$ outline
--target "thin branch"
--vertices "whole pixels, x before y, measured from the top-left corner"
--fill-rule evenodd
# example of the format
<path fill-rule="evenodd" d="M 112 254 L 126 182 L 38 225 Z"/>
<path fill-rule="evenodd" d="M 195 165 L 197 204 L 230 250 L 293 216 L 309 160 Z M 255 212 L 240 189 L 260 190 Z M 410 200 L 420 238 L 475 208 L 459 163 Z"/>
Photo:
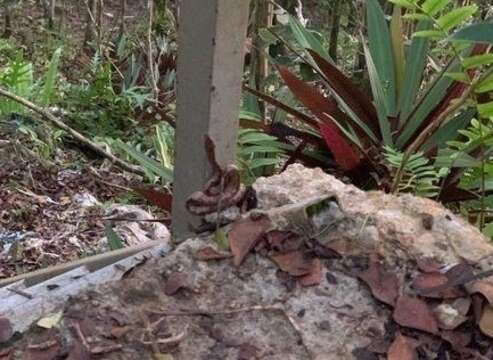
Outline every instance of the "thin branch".
<path fill-rule="evenodd" d="M 3 96 L 20 104 L 39 114 L 45 119 L 54 125 L 70 134 L 75 139 L 103 157 L 108 159 L 117 166 L 126 171 L 140 175 L 144 175 L 145 173 L 141 168 L 128 163 L 118 158 L 105 150 L 97 144 L 93 142 L 77 131 L 67 125 L 48 111 L 23 98 L 12 93 L 4 89 L 0 88 L 0 96 Z"/>

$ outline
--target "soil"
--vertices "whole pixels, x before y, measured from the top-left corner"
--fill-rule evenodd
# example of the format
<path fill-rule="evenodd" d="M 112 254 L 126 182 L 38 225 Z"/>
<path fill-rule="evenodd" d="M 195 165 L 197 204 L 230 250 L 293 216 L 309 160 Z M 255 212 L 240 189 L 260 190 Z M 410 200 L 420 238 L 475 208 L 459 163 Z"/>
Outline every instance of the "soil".
<path fill-rule="evenodd" d="M 7 145 L 0 147 L 0 279 L 78 258 L 101 250 L 100 243 L 105 231 L 105 224 L 102 219 L 105 212 L 103 206 L 91 206 L 97 204 L 101 205 L 110 200 L 114 201 L 120 196 L 124 196 L 128 193 L 125 189 L 133 178 L 107 170 L 101 170 L 89 164 L 67 168 L 59 164 L 51 164 L 29 151 L 29 148 L 11 137 L 11 142 Z M 79 156 L 65 149 L 64 157 L 73 156 L 76 163 Z M 88 201 L 96 204 L 83 204 Z"/>

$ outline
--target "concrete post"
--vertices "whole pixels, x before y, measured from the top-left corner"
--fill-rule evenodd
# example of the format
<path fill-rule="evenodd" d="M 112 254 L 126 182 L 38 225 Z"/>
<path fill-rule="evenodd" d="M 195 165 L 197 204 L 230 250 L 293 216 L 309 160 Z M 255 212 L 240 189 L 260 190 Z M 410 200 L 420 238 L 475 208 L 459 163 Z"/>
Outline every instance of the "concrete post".
<path fill-rule="evenodd" d="M 204 147 L 204 137 L 207 133 L 215 142 L 218 162 L 223 166 L 235 160 L 244 54 L 244 45 L 248 20 L 249 0 L 181 0 L 179 6 L 179 36 L 178 67 L 176 150 L 173 191 L 174 195 L 173 212 L 173 232 L 176 240 L 180 240 L 190 234 L 189 225 L 198 225 L 198 219 L 188 213 L 184 206 L 189 194 L 201 189 L 211 174 Z"/>

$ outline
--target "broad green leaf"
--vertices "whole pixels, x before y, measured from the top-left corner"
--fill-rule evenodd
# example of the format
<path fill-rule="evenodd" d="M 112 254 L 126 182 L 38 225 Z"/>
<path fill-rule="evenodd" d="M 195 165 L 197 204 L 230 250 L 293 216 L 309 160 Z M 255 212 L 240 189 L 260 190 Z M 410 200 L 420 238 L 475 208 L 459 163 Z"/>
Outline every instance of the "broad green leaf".
<path fill-rule="evenodd" d="M 378 0 L 367 0 L 367 11 L 368 37 L 369 49 L 379 78 L 383 85 L 385 103 L 389 115 L 392 116 L 396 115 L 397 102 L 396 99 L 396 82 L 394 54 L 392 48 L 392 42 L 388 25 Z"/>
<path fill-rule="evenodd" d="M 435 163 L 435 167 L 442 167 L 451 168 L 449 167 L 458 168 L 472 168 L 476 167 L 481 163 L 478 160 L 466 153 L 461 152 L 451 149 L 443 149 L 438 152 Z"/>
<path fill-rule="evenodd" d="M 424 30 L 422 31 L 418 31 L 413 34 L 413 37 L 423 38 L 440 39 L 444 37 L 445 37 L 445 35 L 442 31 L 434 30 Z"/>
<path fill-rule="evenodd" d="M 273 136 L 257 131 L 253 131 L 239 136 L 238 142 L 241 144 L 253 143 L 266 142 L 273 142 L 277 140 L 277 138 Z"/>
<path fill-rule="evenodd" d="M 245 110 L 241 110 L 239 116 L 240 119 L 242 119 L 256 121 L 261 121 L 261 118 L 259 114 L 258 113 Z"/>
<path fill-rule="evenodd" d="M 258 34 L 261 39 L 262 39 L 264 47 L 265 46 L 266 46 L 274 44 L 278 42 L 279 41 L 278 39 L 272 32 L 265 28 L 261 28 L 263 29 L 259 29 Z"/>
<path fill-rule="evenodd" d="M 429 87 L 427 91 L 422 96 L 410 114 L 410 118 L 405 120 L 406 124 L 403 130 L 400 134 L 396 143 L 398 149 L 402 148 L 416 132 L 422 123 L 436 106 L 437 106 L 447 93 L 447 91 L 452 84 L 454 80 L 445 76 L 446 68 Z M 451 65 L 451 66 L 454 71 L 457 66 Z"/>
<path fill-rule="evenodd" d="M 242 112 L 250 114 L 253 116 L 258 118 L 259 121 L 262 117 L 258 99 L 253 95 L 249 93 L 243 93 L 242 110 L 239 112 L 241 117 Z M 255 74 L 250 74 L 248 81 L 249 86 L 252 88 L 256 88 L 256 79 Z M 251 120 L 257 120 L 255 119 L 248 119 Z"/>
<path fill-rule="evenodd" d="M 412 1 L 408 0 L 389 0 L 389 2 L 401 7 L 413 10 L 416 9 L 416 6 Z"/>
<path fill-rule="evenodd" d="M 230 249 L 229 242 L 227 235 L 224 229 L 219 228 L 215 231 L 214 236 L 214 240 L 218 246 L 221 250 L 228 250 Z"/>
<path fill-rule="evenodd" d="M 453 28 L 460 24 L 476 13 L 478 10 L 478 5 L 471 5 L 455 9 L 445 14 L 437 19 L 437 23 L 440 28 L 445 31 L 448 31 Z"/>
<path fill-rule="evenodd" d="M 493 74 L 492 74 L 488 76 L 479 83 L 475 89 L 475 92 L 478 93 L 484 93 L 488 92 L 493 91 Z"/>
<path fill-rule="evenodd" d="M 424 12 L 431 16 L 435 15 L 445 8 L 451 1 L 449 0 L 427 0 L 422 4 L 422 8 Z"/>
<path fill-rule="evenodd" d="M 122 240 L 116 232 L 112 229 L 111 225 L 107 224 L 105 227 L 105 233 L 110 250 L 116 250 L 124 248 L 124 244 Z"/>
<path fill-rule="evenodd" d="M 173 182 L 173 171 L 154 160 L 137 150 L 118 139 L 114 144 L 126 153 L 141 165 L 145 170 L 149 171 L 154 174 L 161 177 L 163 181 L 168 182 Z"/>
<path fill-rule="evenodd" d="M 295 38 L 301 47 L 311 49 L 315 51 L 326 60 L 333 64 L 333 61 L 327 51 L 319 40 L 300 23 L 298 19 L 290 15 L 288 24 Z M 316 64 L 312 61 L 312 66 L 313 64 L 316 68 Z"/>
<path fill-rule="evenodd" d="M 403 86 L 400 90 L 399 101 L 400 117 L 400 124 L 402 125 L 403 120 L 408 118 L 413 106 L 417 99 L 417 95 L 420 87 L 426 63 L 426 58 L 429 47 L 429 40 L 425 38 L 413 38 L 410 46 L 407 51 L 407 56 L 406 73 L 405 73 Z M 431 26 L 431 21 L 423 21 L 417 24 L 417 30 L 421 31 L 429 29 Z"/>
<path fill-rule="evenodd" d="M 280 160 L 276 158 L 255 158 L 257 159 L 253 159 L 248 163 L 248 167 L 252 170 L 262 167 L 267 166 L 277 165 L 278 164 Z"/>
<path fill-rule="evenodd" d="M 282 151 L 280 148 L 272 146 L 249 146 L 239 150 L 239 154 L 244 155 L 248 155 L 256 153 L 281 153 Z"/>
<path fill-rule="evenodd" d="M 398 97 L 403 84 L 405 73 L 405 65 L 406 67 L 405 59 L 404 38 L 404 34 L 402 18 L 402 11 L 400 6 L 394 6 L 390 29 L 391 29 L 392 48 L 393 50 L 395 66 L 396 90 L 396 94 Z"/>
<path fill-rule="evenodd" d="M 491 53 L 488 53 L 484 54 L 468 57 L 463 60 L 463 66 L 467 69 L 475 68 L 484 65 L 489 65 L 493 63 L 493 54 Z"/>
<path fill-rule="evenodd" d="M 450 40 L 480 43 L 488 43 L 493 44 L 493 22 L 485 23 L 473 24 L 465 27 L 459 30 L 453 34 L 450 38 Z"/>
<path fill-rule="evenodd" d="M 366 59 L 370 82 L 377 110 L 380 129 L 383 141 L 386 146 L 392 146 L 392 138 L 390 130 L 389 114 L 386 106 L 385 97 L 385 92 L 371 54 L 366 44 L 364 44 L 365 58 Z"/>
<path fill-rule="evenodd" d="M 470 80 L 466 73 L 462 72 L 447 72 L 446 71 L 445 76 L 450 78 L 456 81 L 468 84 L 469 82 L 470 84 Z"/>
<path fill-rule="evenodd" d="M 467 127 L 476 113 L 476 109 L 469 109 L 462 112 L 453 118 L 445 124 L 433 134 L 423 146 L 422 151 L 426 152 L 434 148 L 439 148 L 445 145 L 449 141 L 454 140 L 458 135 L 458 131 Z"/>
<path fill-rule="evenodd" d="M 407 14 L 403 15 L 403 19 L 407 20 L 418 21 L 428 21 L 430 20 L 428 16 L 424 14 L 420 13 L 405 13 Z"/>
<path fill-rule="evenodd" d="M 493 117 L 493 101 L 491 101 L 486 103 L 478 105 L 478 111 L 481 116 L 484 117 L 488 118 Z"/>
<path fill-rule="evenodd" d="M 55 51 L 49 64 L 47 73 L 45 75 L 43 88 L 41 93 L 40 104 L 44 106 L 50 105 L 53 95 L 55 91 L 56 79 L 57 79 L 59 66 L 62 52 L 61 48 L 55 49 Z"/>
<path fill-rule="evenodd" d="M 493 222 L 491 222 L 485 225 L 482 231 L 482 233 L 486 236 L 492 238 L 493 238 Z"/>

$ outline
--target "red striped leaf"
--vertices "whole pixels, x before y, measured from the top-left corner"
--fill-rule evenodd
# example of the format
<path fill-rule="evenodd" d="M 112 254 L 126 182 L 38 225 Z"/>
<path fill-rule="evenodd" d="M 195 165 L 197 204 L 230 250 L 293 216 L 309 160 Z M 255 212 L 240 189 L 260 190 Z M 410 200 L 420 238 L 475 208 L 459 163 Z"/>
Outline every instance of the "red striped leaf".
<path fill-rule="evenodd" d="M 313 50 L 307 49 L 307 50 L 313 58 L 323 75 L 325 79 L 333 90 L 355 114 L 358 118 L 366 124 L 376 136 L 380 136 L 380 130 L 378 122 L 378 118 L 376 110 L 369 97 L 355 84 L 336 67 L 328 62 L 315 52 Z"/>
<path fill-rule="evenodd" d="M 326 123 L 320 123 L 319 126 L 320 132 L 322 135 L 336 162 L 343 170 L 348 171 L 355 169 L 359 164 L 361 159 L 359 155 L 347 141 L 342 137 L 337 129 L 335 129 Z"/>
<path fill-rule="evenodd" d="M 334 116 L 340 111 L 335 100 L 327 98 L 315 87 L 306 82 L 302 81 L 293 74 L 285 67 L 279 65 L 278 69 L 282 78 L 291 91 L 302 104 L 307 108 L 320 120 L 325 121 L 326 115 L 327 114 Z"/>

